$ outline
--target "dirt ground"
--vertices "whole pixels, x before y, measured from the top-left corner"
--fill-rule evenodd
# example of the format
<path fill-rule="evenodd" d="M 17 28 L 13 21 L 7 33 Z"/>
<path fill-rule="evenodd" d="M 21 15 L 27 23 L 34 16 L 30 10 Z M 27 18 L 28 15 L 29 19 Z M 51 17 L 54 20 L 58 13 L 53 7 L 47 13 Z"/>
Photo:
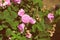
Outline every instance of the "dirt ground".
<path fill-rule="evenodd" d="M 49 9 L 55 5 L 58 4 L 60 4 L 60 0 L 43 0 L 43 5 L 45 5 L 47 9 Z"/>

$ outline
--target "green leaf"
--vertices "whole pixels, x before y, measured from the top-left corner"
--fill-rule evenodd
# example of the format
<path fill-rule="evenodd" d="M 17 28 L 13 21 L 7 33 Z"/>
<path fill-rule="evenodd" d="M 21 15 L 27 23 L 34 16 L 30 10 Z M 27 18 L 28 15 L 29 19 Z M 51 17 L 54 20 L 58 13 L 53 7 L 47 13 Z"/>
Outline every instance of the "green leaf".
<path fill-rule="evenodd" d="M 7 11 L 9 10 L 5 10 L 3 13 L 3 17 L 6 19 L 12 19 L 9 12 Z"/>
<path fill-rule="evenodd" d="M 43 3 L 42 5 L 42 0 L 33 0 L 34 5 L 35 4 L 38 3 L 40 8 L 41 6 L 42 8 Z"/>
<path fill-rule="evenodd" d="M 19 23 L 20 22 L 16 21 L 14 23 L 14 21 L 10 19 L 11 20 L 5 20 L 11 25 L 12 29 L 17 30 L 17 27 Z"/>
<path fill-rule="evenodd" d="M 8 7 L 7 9 L 10 13 L 11 11 L 11 7 Z"/>
<path fill-rule="evenodd" d="M 36 1 L 38 0 L 33 0 L 34 4 L 39 3 L 40 0 Z"/>
<path fill-rule="evenodd" d="M 40 38 L 42 39 L 37 39 L 40 40 L 51 40 L 47 38 Z"/>
<path fill-rule="evenodd" d="M 32 31 L 35 32 L 36 26 L 36 24 L 32 26 Z"/>
<path fill-rule="evenodd" d="M 36 24 L 32 26 L 32 27 L 33 33 L 37 27 L 37 30 L 42 31 L 44 31 L 43 24 L 42 26 L 40 22 L 37 22 Z"/>
<path fill-rule="evenodd" d="M 3 25 L 2 26 L 3 28 L 7 28 L 9 26 Z"/>
<path fill-rule="evenodd" d="M 3 15 L 4 14 L 0 13 L 0 19 L 4 19 Z"/>
<path fill-rule="evenodd" d="M 60 15 L 60 9 L 58 10 L 57 10 L 55 15 Z"/>
<path fill-rule="evenodd" d="M 18 22 L 14 22 L 11 24 L 13 29 L 16 30 L 17 30 Z"/>
<path fill-rule="evenodd" d="M 19 32 L 15 33 L 12 33 L 12 40 L 16 39 L 17 40 L 26 40 L 26 37 L 25 36 L 21 36 Z"/>
<path fill-rule="evenodd" d="M 13 19 L 17 17 L 18 16 L 16 12 L 12 11 L 11 12 L 11 18 L 13 18 Z"/>
<path fill-rule="evenodd" d="M 12 32 L 12 30 L 8 28 L 6 31 L 6 35 L 10 36 Z"/>
<path fill-rule="evenodd" d="M 38 30 L 40 31 L 44 31 L 43 26 L 39 24 L 40 25 L 37 25 Z"/>
<path fill-rule="evenodd" d="M 2 37 L 0 37 L 0 40 L 2 40 Z"/>
<path fill-rule="evenodd" d="M 11 6 L 13 11 L 18 11 L 19 10 L 19 6 L 18 8 L 16 4 L 16 6 L 12 5 Z"/>
<path fill-rule="evenodd" d="M 41 19 L 41 21 L 37 23 L 37 27 L 40 31 L 44 31 L 45 29 L 44 19 Z"/>
<path fill-rule="evenodd" d="M 0 34 L 0 40 L 2 40 L 2 34 Z"/>
<path fill-rule="evenodd" d="M 4 27 L 0 26 L 0 30 L 3 30 L 3 28 Z"/>
<path fill-rule="evenodd" d="M 38 36 L 37 36 L 33 39 L 38 39 Z"/>
<path fill-rule="evenodd" d="M 49 37 L 49 33 L 44 31 L 40 32 L 39 36 L 40 34 L 39 38 L 40 36 L 40 38 Z"/>

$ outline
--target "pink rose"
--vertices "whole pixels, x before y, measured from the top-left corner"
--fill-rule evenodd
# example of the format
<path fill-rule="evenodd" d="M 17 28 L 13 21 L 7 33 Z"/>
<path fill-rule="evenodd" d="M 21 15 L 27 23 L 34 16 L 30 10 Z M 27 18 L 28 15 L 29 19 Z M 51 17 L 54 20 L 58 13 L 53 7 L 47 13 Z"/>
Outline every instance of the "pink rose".
<path fill-rule="evenodd" d="M 36 22 L 36 20 L 32 18 L 31 17 L 29 21 L 31 24 L 35 24 Z"/>
<path fill-rule="evenodd" d="M 21 3 L 21 0 L 15 0 L 13 1 L 19 4 Z"/>
<path fill-rule="evenodd" d="M 28 38 L 31 38 L 32 36 L 32 34 L 30 33 L 26 33 L 26 37 Z"/>
<path fill-rule="evenodd" d="M 3 6 L 10 5 L 11 5 L 10 0 L 5 0 L 3 4 Z"/>
<path fill-rule="evenodd" d="M 22 34 L 24 31 L 25 24 L 23 23 L 18 25 L 18 28 Z"/>
<path fill-rule="evenodd" d="M 0 0 L 0 5 L 2 8 L 2 0 Z"/>
<path fill-rule="evenodd" d="M 54 14 L 50 13 L 47 15 L 47 16 L 49 20 L 53 20 L 54 18 Z"/>
<path fill-rule="evenodd" d="M 30 19 L 30 16 L 26 14 L 24 14 L 21 19 L 23 23 L 29 23 Z"/>
<path fill-rule="evenodd" d="M 18 15 L 22 17 L 24 15 L 25 11 L 22 9 L 20 9 L 18 13 Z"/>

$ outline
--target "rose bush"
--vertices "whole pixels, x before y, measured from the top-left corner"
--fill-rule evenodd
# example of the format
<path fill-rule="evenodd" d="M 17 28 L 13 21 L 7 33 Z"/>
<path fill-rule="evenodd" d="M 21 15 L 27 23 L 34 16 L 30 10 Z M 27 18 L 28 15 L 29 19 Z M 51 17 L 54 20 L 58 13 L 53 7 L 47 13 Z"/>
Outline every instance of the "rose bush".
<path fill-rule="evenodd" d="M 0 0 L 0 40 L 50 40 L 50 36 L 51 38 L 50 34 L 51 35 L 54 36 L 51 34 L 53 34 L 55 30 L 52 28 L 54 27 L 53 24 L 55 24 L 55 21 L 56 23 L 59 18 L 59 17 L 56 16 L 60 16 L 60 9 L 59 9 L 56 11 L 54 11 L 54 9 L 52 14 L 52 10 L 51 12 L 49 12 L 50 10 L 47 10 L 42 8 L 43 6 L 42 0 L 37 0 L 39 1 L 35 0 Z M 53 33 L 52 31 L 53 29 Z M 44 10 L 41 10 L 42 9 Z"/>

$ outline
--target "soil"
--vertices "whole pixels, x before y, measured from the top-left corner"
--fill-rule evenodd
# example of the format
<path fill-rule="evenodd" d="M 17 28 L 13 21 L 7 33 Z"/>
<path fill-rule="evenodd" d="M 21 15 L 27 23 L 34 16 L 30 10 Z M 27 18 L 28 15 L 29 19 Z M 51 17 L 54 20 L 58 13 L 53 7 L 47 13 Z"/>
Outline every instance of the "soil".
<path fill-rule="evenodd" d="M 49 9 L 55 5 L 60 4 L 60 0 L 43 0 L 43 5 L 45 5 L 47 9 Z"/>

